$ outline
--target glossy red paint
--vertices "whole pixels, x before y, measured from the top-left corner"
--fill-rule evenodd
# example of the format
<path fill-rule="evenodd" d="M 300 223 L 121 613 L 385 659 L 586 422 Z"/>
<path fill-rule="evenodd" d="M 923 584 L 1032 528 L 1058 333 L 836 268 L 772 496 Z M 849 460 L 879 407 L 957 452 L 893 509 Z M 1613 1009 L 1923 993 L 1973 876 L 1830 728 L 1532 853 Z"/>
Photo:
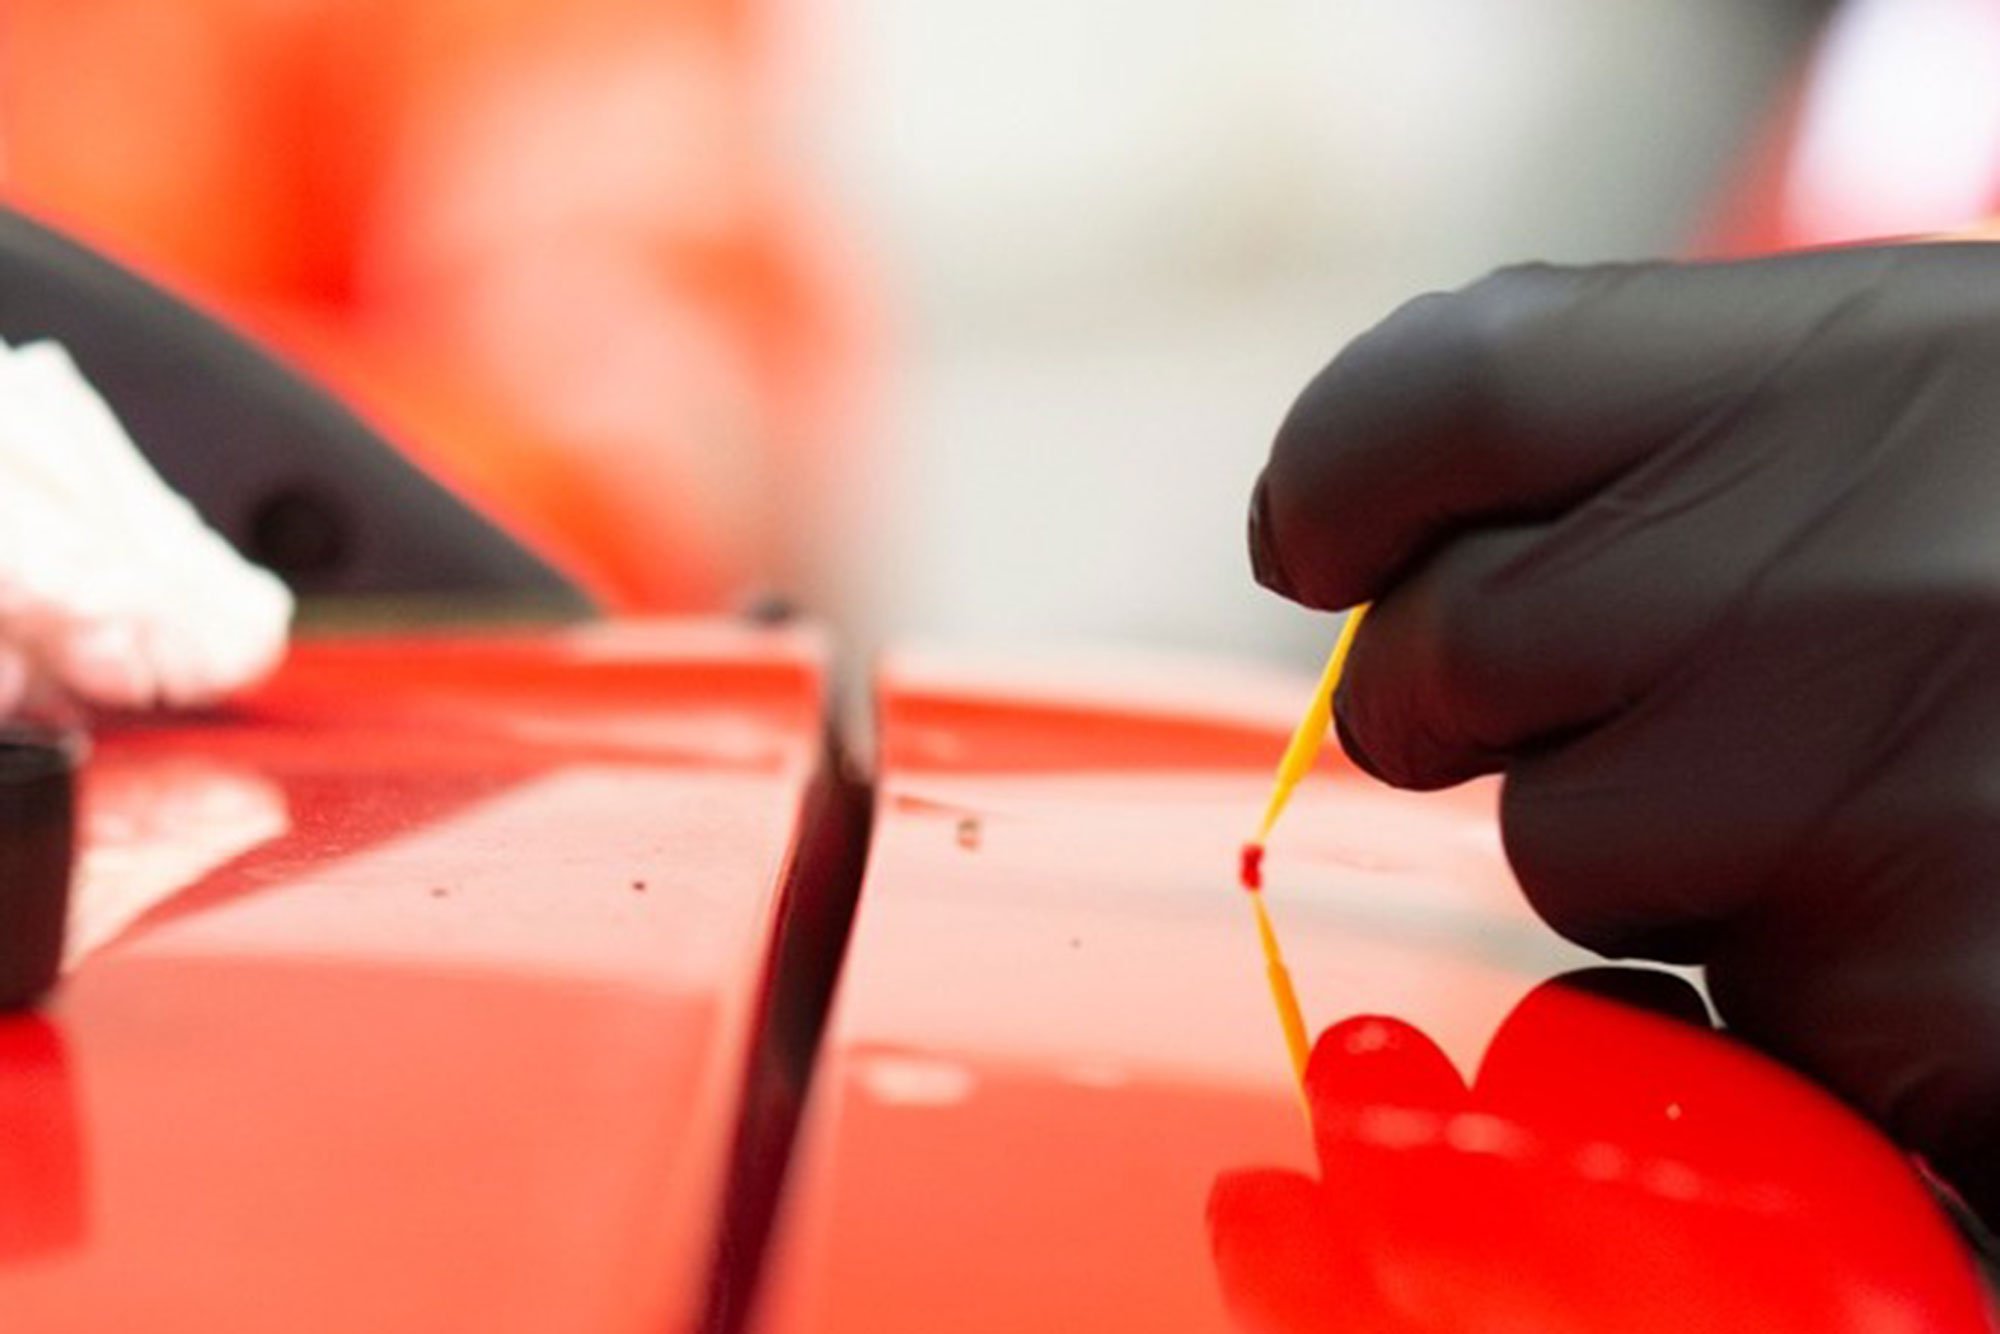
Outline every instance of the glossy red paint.
<path fill-rule="evenodd" d="M 1491 784 L 1418 799 L 1385 791 L 1329 756 L 1270 846 L 1265 893 L 1318 1038 L 1302 1090 L 1287 1061 L 1234 857 L 1309 683 L 1161 669 L 1014 674 L 902 659 L 882 683 L 884 771 L 873 855 L 758 1328 L 762 1334 L 888 1334 L 939 1330 L 1352 1331 L 1987 1330 L 1972 1263 L 1904 1158 L 1816 1088 L 1708 1031 L 1698 996 L 1670 973 L 1603 969 L 1566 984 L 1546 979 L 1590 961 L 1534 922 L 1511 883 L 1498 844 Z M 975 847 L 952 836 L 969 819 L 982 830 Z"/>
<path fill-rule="evenodd" d="M 809 633 L 629 625 L 496 637 L 329 642 L 304 646 L 272 686 L 223 716 L 106 730 L 87 773 L 80 957 L 47 1014 L 0 1024 L 0 1327 L 17 1331 L 656 1331 L 688 1325 L 702 1301 L 773 912 L 802 794 L 820 759 L 821 649 Z"/>

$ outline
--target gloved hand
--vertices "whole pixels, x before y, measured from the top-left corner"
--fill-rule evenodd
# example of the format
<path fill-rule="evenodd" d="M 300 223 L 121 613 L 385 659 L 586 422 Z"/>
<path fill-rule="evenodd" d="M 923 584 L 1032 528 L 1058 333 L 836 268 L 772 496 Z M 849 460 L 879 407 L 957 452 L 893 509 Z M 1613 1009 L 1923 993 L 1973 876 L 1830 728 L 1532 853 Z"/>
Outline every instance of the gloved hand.
<path fill-rule="evenodd" d="M 2000 1219 L 2000 245 L 1861 248 L 1730 264 L 1510 268 L 1460 292 L 1418 298 L 1350 346 L 1307 388 L 1281 429 L 1252 504 L 1252 555 L 1260 582 L 1309 606 L 1332 609 L 1375 599 L 1335 707 L 1342 742 L 1356 762 L 1395 785 L 1428 789 L 1503 770 L 1502 826 L 1509 858 L 1534 907 L 1560 932 L 1603 953 L 1705 963 L 1712 997 L 1727 1024 L 1828 1083 L 1931 1162 L 1990 1220 Z"/>

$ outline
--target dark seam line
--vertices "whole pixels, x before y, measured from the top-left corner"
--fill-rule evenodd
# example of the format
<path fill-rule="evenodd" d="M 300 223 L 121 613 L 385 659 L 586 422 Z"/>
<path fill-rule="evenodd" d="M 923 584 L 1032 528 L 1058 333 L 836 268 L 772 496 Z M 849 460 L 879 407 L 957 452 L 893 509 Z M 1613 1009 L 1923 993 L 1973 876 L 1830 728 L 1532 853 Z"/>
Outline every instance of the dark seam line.
<path fill-rule="evenodd" d="M 855 762 L 836 724 L 830 724 L 819 768 L 802 801 L 793 855 L 781 885 L 775 927 L 756 1006 L 734 1143 L 730 1151 L 705 1301 L 694 1328 L 702 1334 L 740 1334 L 747 1326 L 759 1288 L 788 1169 L 856 909 L 874 822 L 874 787 Z"/>

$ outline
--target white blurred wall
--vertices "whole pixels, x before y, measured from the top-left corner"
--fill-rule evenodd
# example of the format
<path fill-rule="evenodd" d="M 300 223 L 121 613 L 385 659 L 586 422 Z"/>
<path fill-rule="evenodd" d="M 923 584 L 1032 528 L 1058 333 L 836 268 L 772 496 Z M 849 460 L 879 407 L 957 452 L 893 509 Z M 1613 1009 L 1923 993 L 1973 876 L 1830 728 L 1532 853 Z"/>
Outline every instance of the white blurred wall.
<path fill-rule="evenodd" d="M 809 128 L 888 277 L 894 353 L 883 438 L 850 512 L 850 622 L 866 642 L 909 633 L 970 642 L 1135 641 L 1304 658 L 1324 648 L 1325 628 L 1252 586 L 1243 549 L 1244 500 L 1272 430 L 1298 387 L 1346 339 L 1418 289 L 1462 282 L 1498 263 L 1532 257 L 1578 260 L 1673 250 L 1775 82 L 1803 21 L 1789 6 L 1724 0 L 1089 0 L 816 0 L 838 73 Z"/>

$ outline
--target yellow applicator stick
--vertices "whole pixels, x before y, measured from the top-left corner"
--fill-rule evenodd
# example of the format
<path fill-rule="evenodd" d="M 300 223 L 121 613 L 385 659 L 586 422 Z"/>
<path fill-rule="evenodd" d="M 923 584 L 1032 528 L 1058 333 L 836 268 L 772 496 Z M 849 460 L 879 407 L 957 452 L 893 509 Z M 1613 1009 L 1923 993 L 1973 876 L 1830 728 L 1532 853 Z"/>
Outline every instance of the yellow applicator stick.
<path fill-rule="evenodd" d="M 1266 967 L 1267 981 L 1297 1083 L 1303 1089 L 1310 1052 L 1310 1044 L 1301 1008 L 1261 893 L 1254 893 L 1250 896 Z"/>
<path fill-rule="evenodd" d="M 1368 603 L 1351 609 L 1338 635 L 1306 713 L 1297 726 L 1278 765 L 1273 789 L 1254 838 L 1242 848 L 1239 877 L 1244 888 L 1256 893 L 1262 886 L 1262 861 L 1266 843 L 1298 783 L 1311 771 L 1330 727 L 1333 697 L 1345 668 L 1356 635 L 1368 609 Z"/>
<path fill-rule="evenodd" d="M 1271 795 L 1254 839 L 1243 847 L 1239 877 L 1250 898 L 1266 970 L 1267 983 L 1284 1038 L 1301 1100 L 1305 1099 L 1305 1077 L 1310 1055 L 1310 1042 L 1302 1011 L 1261 892 L 1261 865 L 1264 846 L 1297 785 L 1312 768 L 1331 724 L 1332 701 L 1367 606 L 1363 604 L 1351 610 L 1338 636 L 1307 711 L 1294 732 L 1281 759 Z"/>

